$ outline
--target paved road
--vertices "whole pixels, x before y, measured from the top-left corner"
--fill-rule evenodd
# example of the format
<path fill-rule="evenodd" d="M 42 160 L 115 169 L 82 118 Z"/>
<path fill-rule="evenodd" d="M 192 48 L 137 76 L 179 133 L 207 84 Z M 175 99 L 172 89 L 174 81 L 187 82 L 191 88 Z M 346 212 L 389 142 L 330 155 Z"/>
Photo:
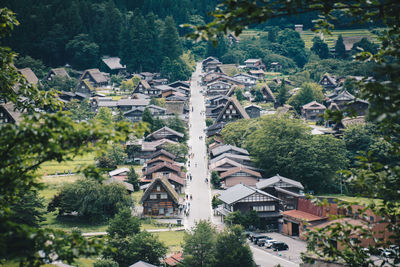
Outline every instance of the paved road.
<path fill-rule="evenodd" d="M 192 76 L 191 83 L 191 93 L 190 114 L 189 123 L 190 127 L 189 131 L 190 135 L 188 142 L 188 144 L 191 149 L 189 153 L 193 153 L 193 157 L 189 157 L 190 166 L 188 166 L 188 171 L 192 176 L 192 180 L 188 182 L 186 189 L 186 194 L 192 195 L 192 200 L 189 200 L 190 206 L 190 210 L 189 215 L 185 218 L 184 223 L 186 229 L 190 229 L 194 226 L 196 221 L 203 220 L 211 220 L 211 192 L 209 184 L 205 182 L 205 179 L 208 175 L 204 129 L 206 128 L 205 121 L 205 104 L 204 97 L 200 92 L 202 89 L 198 82 L 200 81 L 201 68 L 201 64 L 198 63 L 195 71 Z"/>
<path fill-rule="evenodd" d="M 252 253 L 253 251 L 253 256 L 255 261 L 257 265 L 259 265 L 263 267 L 273 267 L 279 264 L 283 267 L 297 267 L 300 265 L 299 264 L 286 260 L 278 256 L 271 254 L 260 248 L 252 246 L 250 246 Z"/>

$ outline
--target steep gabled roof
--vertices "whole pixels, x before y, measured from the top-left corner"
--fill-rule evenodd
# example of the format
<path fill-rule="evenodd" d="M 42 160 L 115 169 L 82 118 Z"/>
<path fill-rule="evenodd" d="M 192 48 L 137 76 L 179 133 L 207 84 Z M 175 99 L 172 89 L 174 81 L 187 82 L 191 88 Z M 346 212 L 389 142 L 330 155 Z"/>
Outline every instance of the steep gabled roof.
<path fill-rule="evenodd" d="M 23 68 L 25 69 L 20 69 L 18 70 L 25 78 L 28 82 L 28 83 L 32 84 L 36 84 L 40 81 L 39 80 L 32 70 L 29 68 Z"/>
<path fill-rule="evenodd" d="M 111 69 L 109 70 L 115 70 L 124 69 L 127 67 L 120 64 L 120 58 L 118 57 L 110 57 L 108 58 L 103 58 L 102 60 L 107 67 Z"/>
<path fill-rule="evenodd" d="M 155 175 L 154 178 L 159 177 L 165 177 L 168 181 L 172 181 L 179 184 L 183 186 L 185 181 L 184 178 L 178 176 L 174 173 L 172 173 L 164 174 L 160 172 L 153 174 Z"/>
<path fill-rule="evenodd" d="M 146 80 L 140 80 L 138 85 L 138 87 L 140 83 L 145 89 L 150 89 L 151 88 L 149 84 Z"/>
<path fill-rule="evenodd" d="M 239 155 L 228 153 L 224 153 L 220 155 L 219 155 L 213 159 L 210 160 L 210 164 L 212 164 L 222 159 L 227 158 L 228 158 L 235 161 L 238 160 L 245 160 L 249 161 L 251 160 L 249 156 L 245 155 Z"/>
<path fill-rule="evenodd" d="M 336 81 L 330 76 L 331 75 L 327 73 L 324 75 L 323 76 L 320 81 L 319 84 L 321 84 L 322 80 L 326 77 L 331 84 L 335 86 L 337 85 Z"/>
<path fill-rule="evenodd" d="M 222 64 L 218 66 L 217 65 L 217 70 L 218 68 L 221 72 L 222 73 L 229 76 L 232 73 L 236 71 L 237 73 L 237 66 L 234 64 Z"/>
<path fill-rule="evenodd" d="M 119 168 L 109 172 L 110 177 L 111 176 L 115 176 L 124 172 L 130 172 L 130 169 L 129 168 L 123 167 L 124 168 Z"/>
<path fill-rule="evenodd" d="M 139 261 L 134 264 L 129 266 L 130 267 L 158 267 L 149 263 L 147 263 L 143 261 Z"/>
<path fill-rule="evenodd" d="M 227 157 L 226 158 L 220 159 L 221 160 L 215 162 L 211 164 L 210 164 L 209 168 L 211 171 L 217 169 L 227 169 L 224 167 L 220 167 L 223 165 L 228 164 L 232 165 L 231 169 L 236 168 L 234 167 L 239 167 L 246 168 L 252 170 L 256 169 L 256 168 L 249 166 L 241 164 L 238 162 L 231 159 Z"/>
<path fill-rule="evenodd" d="M 161 155 L 163 155 L 172 159 L 175 159 L 176 157 L 175 155 L 163 149 L 157 151 L 156 152 L 151 155 L 150 154 L 150 159 L 153 159 Z"/>
<path fill-rule="evenodd" d="M 268 99 L 272 99 L 275 103 L 276 99 L 274 95 L 268 85 L 265 84 L 261 90 L 261 91 L 266 98 L 268 101 Z"/>
<path fill-rule="evenodd" d="M 249 169 L 244 167 L 245 166 L 239 166 L 241 167 L 236 167 L 229 170 L 225 172 L 221 173 L 220 177 L 223 179 L 224 178 L 230 176 L 235 173 L 242 172 L 244 172 L 253 176 L 260 178 L 262 177 L 260 173 Z"/>
<path fill-rule="evenodd" d="M 181 172 L 181 168 L 177 165 L 172 164 L 168 162 L 162 162 L 151 168 L 147 170 L 144 174 L 146 176 L 155 172 L 156 172 L 162 168 L 166 167 L 167 168 L 173 171 L 175 171 L 180 174 Z"/>
<path fill-rule="evenodd" d="M 175 135 L 180 138 L 183 138 L 184 136 L 184 134 L 176 131 L 166 126 L 165 126 L 161 128 L 160 129 L 155 131 L 147 136 L 146 135 L 146 139 L 147 139 L 154 136 L 154 135 L 159 134 L 170 135 Z"/>
<path fill-rule="evenodd" d="M 7 102 L 9 103 L 0 104 L 0 106 L 4 108 L 5 110 L 9 115 L 15 122 L 19 122 L 21 118 L 22 113 L 19 111 L 15 109 L 15 105 L 11 102 Z"/>
<path fill-rule="evenodd" d="M 165 177 L 158 177 L 154 178 L 150 185 L 146 190 L 140 200 L 139 203 L 143 203 L 143 201 L 147 199 L 152 191 L 152 190 L 156 184 L 161 183 L 161 185 L 165 188 L 167 192 L 171 197 L 175 203 L 179 203 L 179 196 L 178 194 L 173 187 L 168 181 Z"/>
<path fill-rule="evenodd" d="M 215 157 L 219 155 L 227 152 L 228 151 L 233 150 L 239 152 L 241 154 L 245 155 L 249 155 L 249 152 L 245 149 L 240 148 L 235 146 L 229 145 L 225 145 L 217 147 L 212 150 L 211 149 L 211 154 Z"/>
<path fill-rule="evenodd" d="M 224 109 L 221 111 L 216 120 L 216 122 L 219 122 L 222 118 L 225 113 L 225 112 L 230 105 L 231 104 L 235 107 L 239 115 L 244 119 L 248 119 L 250 118 L 246 111 L 243 108 L 239 102 L 236 98 L 230 98 L 226 104 L 225 105 Z"/>
<path fill-rule="evenodd" d="M 302 109 L 307 110 L 311 109 L 312 110 L 319 109 L 324 110 L 327 108 L 322 104 L 321 104 L 316 101 L 313 101 L 309 103 L 302 106 Z"/>
<path fill-rule="evenodd" d="M 249 74 L 245 73 L 239 73 L 231 77 L 235 78 L 239 76 L 244 76 L 248 78 L 250 78 L 255 80 L 259 79 L 258 78 Z"/>
<path fill-rule="evenodd" d="M 245 64 L 248 63 L 255 63 L 259 61 L 261 61 L 260 57 L 259 59 L 248 59 L 244 62 Z"/>
<path fill-rule="evenodd" d="M 164 144 L 167 143 L 173 144 L 177 144 L 177 142 L 164 138 L 165 139 L 161 139 L 151 142 L 143 142 L 142 145 L 142 151 L 156 151 L 156 150 L 159 146 Z"/>
<path fill-rule="evenodd" d="M 84 76 L 88 73 L 93 79 L 96 83 L 106 83 L 107 81 L 106 77 L 101 73 L 99 69 L 89 69 L 85 70 L 80 79 L 81 80 L 82 80 Z"/>
<path fill-rule="evenodd" d="M 148 165 L 154 162 L 159 161 L 167 162 L 172 164 L 173 162 L 174 164 L 174 160 L 170 158 L 163 155 L 160 155 L 152 159 L 146 161 L 147 166 Z"/>
<path fill-rule="evenodd" d="M 252 105 L 245 106 L 244 109 L 247 110 L 248 108 L 252 108 L 253 107 L 259 109 L 257 110 L 262 110 L 262 107 L 259 106 L 254 104 L 250 104 Z"/>
<path fill-rule="evenodd" d="M 184 81 L 177 81 L 173 82 L 167 85 L 174 88 L 176 88 L 181 86 L 186 88 L 190 88 L 190 84 Z"/>
<path fill-rule="evenodd" d="M 70 78 L 70 77 L 67 71 L 63 68 L 55 68 L 53 69 L 52 69 L 49 71 L 55 73 L 53 74 L 57 76 Z"/>
<path fill-rule="evenodd" d="M 283 177 L 278 174 L 277 175 L 267 179 L 261 181 L 256 184 L 256 188 L 259 189 L 265 189 L 263 188 L 278 186 L 275 184 L 280 183 L 286 183 L 298 188 L 303 189 L 304 189 L 303 185 L 299 182 L 288 178 Z"/>
<path fill-rule="evenodd" d="M 355 99 L 355 97 L 351 94 L 345 89 L 346 90 L 344 90 L 336 96 L 331 99 L 331 101 L 351 101 Z"/>
<path fill-rule="evenodd" d="M 260 194 L 276 200 L 281 200 L 263 191 L 247 186 L 243 184 L 236 184 L 235 186 L 231 187 L 225 191 L 221 193 L 221 194 L 218 198 L 227 204 L 232 204 L 255 193 L 259 193 Z"/>

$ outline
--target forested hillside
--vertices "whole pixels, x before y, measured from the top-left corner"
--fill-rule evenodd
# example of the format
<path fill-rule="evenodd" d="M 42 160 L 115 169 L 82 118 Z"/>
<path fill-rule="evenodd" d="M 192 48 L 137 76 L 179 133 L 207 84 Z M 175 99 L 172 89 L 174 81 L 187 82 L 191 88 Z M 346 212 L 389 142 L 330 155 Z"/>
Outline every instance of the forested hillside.
<path fill-rule="evenodd" d="M 57 66 L 67 63 L 78 69 L 82 69 L 95 66 L 100 57 L 104 55 L 113 56 L 120 56 L 123 62 L 132 71 L 159 71 L 163 57 L 167 57 L 173 62 L 182 53 L 181 45 L 177 36 L 177 25 L 190 21 L 194 23 L 202 23 L 208 11 L 215 8 L 217 0 L 188 1 L 156 0 L 145 1 L 111 0 L 44 0 L 40 1 L 28 0 L 4 0 L 2 6 L 6 6 L 15 12 L 20 23 L 8 41 L 8 45 L 23 56 L 29 55 L 34 58 L 42 60 L 46 65 Z M 161 43 L 166 45 L 161 47 Z"/>

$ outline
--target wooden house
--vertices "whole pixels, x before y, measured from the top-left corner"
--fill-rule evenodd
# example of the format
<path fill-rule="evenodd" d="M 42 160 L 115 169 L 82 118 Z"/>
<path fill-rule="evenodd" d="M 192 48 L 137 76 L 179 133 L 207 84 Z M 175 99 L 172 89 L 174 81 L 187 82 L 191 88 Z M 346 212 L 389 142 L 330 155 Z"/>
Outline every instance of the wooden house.
<path fill-rule="evenodd" d="M 90 80 L 85 79 L 79 81 L 76 87 L 76 92 L 85 95 L 85 98 L 89 98 L 91 96 L 95 94 L 96 90 L 96 88 L 88 81 Z"/>
<path fill-rule="evenodd" d="M 141 145 L 141 157 L 146 159 L 155 152 L 160 149 L 162 149 L 165 144 L 178 144 L 177 142 L 167 139 L 162 139 L 158 140 L 150 142 L 142 142 Z"/>
<path fill-rule="evenodd" d="M 161 155 L 151 159 L 147 160 L 144 166 L 143 165 L 143 169 L 149 169 L 161 163 L 168 162 L 166 163 L 174 164 L 175 162 L 174 160 L 169 158 L 169 157 L 162 155 Z"/>
<path fill-rule="evenodd" d="M 169 173 L 173 173 L 178 176 L 184 179 L 185 175 L 182 171 L 180 166 L 179 166 L 174 163 L 164 162 L 162 162 L 152 167 L 147 169 L 147 171 L 143 174 L 146 179 L 152 179 L 155 174 L 156 173 L 160 172 L 164 174 L 165 175 Z"/>
<path fill-rule="evenodd" d="M 337 87 L 337 83 L 335 78 L 330 75 L 331 74 L 326 73 L 326 74 L 322 76 L 321 80 L 319 81 L 319 85 L 320 85 L 326 90 L 332 90 Z"/>
<path fill-rule="evenodd" d="M 188 82 L 182 81 L 177 81 L 173 82 L 167 85 L 174 88 L 176 88 L 181 87 L 190 88 L 190 84 Z"/>
<path fill-rule="evenodd" d="M 272 62 L 270 65 L 270 71 L 273 72 L 280 72 L 282 69 L 282 64 L 281 64 L 278 62 Z"/>
<path fill-rule="evenodd" d="M 134 94 L 138 94 L 138 93 L 142 94 L 149 95 L 152 93 L 150 90 L 153 90 L 150 86 L 148 82 L 145 80 L 140 80 L 136 87 L 134 88 L 133 93 Z"/>
<path fill-rule="evenodd" d="M 249 156 L 249 155 L 238 154 L 228 153 L 223 153 L 209 160 L 210 165 L 215 163 L 223 159 L 227 158 L 231 160 L 235 161 L 241 164 L 242 165 L 248 166 L 252 166 L 253 163 Z M 214 147 L 211 149 L 210 147 L 210 151 L 211 151 L 218 147 L 222 146 L 224 145 L 219 145 Z"/>
<path fill-rule="evenodd" d="M 180 206 L 179 200 L 179 196 L 172 186 L 165 177 L 156 177 L 151 183 L 144 193 L 139 202 L 143 205 L 143 216 L 159 216 L 172 217 L 176 216 L 180 214 L 179 206 Z"/>
<path fill-rule="evenodd" d="M 330 99 L 328 102 L 330 106 L 335 105 L 339 110 L 343 111 L 349 111 L 350 113 L 354 111 L 358 116 L 362 116 L 366 115 L 369 106 L 369 102 L 355 97 L 346 90 L 344 90 L 336 96 Z M 345 113 L 346 116 L 346 112 Z"/>
<path fill-rule="evenodd" d="M 98 69 L 89 69 L 85 70 L 79 80 L 78 84 L 81 84 L 81 81 L 85 80 L 89 82 L 91 86 L 95 88 L 98 87 L 102 87 L 108 85 L 108 80 L 106 76 Z"/>
<path fill-rule="evenodd" d="M 51 68 L 47 75 L 45 79 L 45 80 L 50 81 L 54 78 L 52 77 L 64 77 L 69 79 L 70 77 L 67 71 L 63 68 L 53 68 L 52 70 Z"/>
<path fill-rule="evenodd" d="M 174 173 L 168 173 L 164 174 L 160 172 L 153 174 L 153 180 L 157 178 L 161 178 L 163 177 L 167 179 L 170 184 L 171 184 L 175 191 L 179 194 L 183 193 L 184 190 L 185 180 L 184 178 L 178 176 Z"/>
<path fill-rule="evenodd" d="M 130 267 L 159 267 L 152 264 L 142 261 L 139 261 L 129 266 Z"/>
<path fill-rule="evenodd" d="M 276 101 L 276 99 L 274 95 L 268 85 L 264 85 L 261 90 L 261 91 L 263 95 L 263 97 L 266 102 L 270 102 L 275 103 Z"/>
<path fill-rule="evenodd" d="M 209 83 L 209 82 L 214 80 L 214 79 L 223 75 L 225 75 L 225 74 L 218 72 L 210 72 L 203 75 L 202 79 L 202 83 L 205 84 Z"/>
<path fill-rule="evenodd" d="M 211 118 L 213 119 L 217 118 L 219 114 L 223 109 L 225 105 L 221 104 L 221 105 L 209 107 L 206 107 L 206 116 L 207 118 Z"/>
<path fill-rule="evenodd" d="M 230 83 L 228 83 L 221 81 L 216 81 L 207 84 L 207 95 L 209 96 L 222 95 L 226 95 L 226 94 L 232 86 Z"/>
<path fill-rule="evenodd" d="M 169 139 L 175 141 L 183 140 L 184 134 L 176 131 L 166 126 L 163 127 L 146 136 L 146 140 L 150 140 L 150 141 L 163 139 L 164 138 Z"/>
<path fill-rule="evenodd" d="M 35 74 L 32 70 L 33 69 L 27 68 L 22 68 L 24 69 L 19 69 L 18 72 L 22 75 L 23 75 L 27 82 L 31 84 L 36 85 L 39 83 L 39 80 Z"/>
<path fill-rule="evenodd" d="M 140 74 L 143 78 L 144 79 L 147 81 L 150 81 L 158 77 L 160 75 L 157 73 L 145 72 L 141 72 Z"/>
<path fill-rule="evenodd" d="M 313 101 L 301 107 L 301 114 L 305 119 L 314 121 L 321 120 L 322 117 L 325 112 L 326 108 L 325 106 L 315 101 Z"/>
<path fill-rule="evenodd" d="M 222 122 L 228 122 L 235 121 L 239 119 L 247 119 L 251 118 L 249 116 L 240 104 L 238 100 L 235 98 L 230 98 L 228 102 L 225 105 L 223 110 L 221 111 L 216 120 L 217 123 Z"/>
<path fill-rule="evenodd" d="M 239 72 L 239 71 L 236 64 L 220 64 L 222 65 L 218 65 L 215 71 L 215 72 L 223 74 L 229 76 L 231 76 Z"/>
<path fill-rule="evenodd" d="M 225 105 L 229 100 L 229 97 L 224 95 L 220 95 L 216 96 L 209 98 L 209 106 L 214 107 L 221 105 Z"/>
<path fill-rule="evenodd" d="M 259 172 L 252 170 L 249 169 L 244 166 L 240 166 L 238 167 L 232 168 L 220 174 L 221 182 L 223 187 L 228 188 L 236 185 L 237 184 L 242 184 L 250 186 L 255 187 L 257 182 L 262 178 L 261 174 Z"/>
<path fill-rule="evenodd" d="M 245 214 L 252 210 L 256 211 L 260 219 L 262 227 L 267 228 L 270 230 L 278 230 L 278 221 L 281 217 L 279 210 L 279 206 L 280 200 L 274 196 L 252 187 L 241 184 L 238 184 L 221 193 L 222 194 L 218 197 L 222 202 L 215 211 L 216 215 L 220 215 L 223 222 L 225 216 L 234 211 L 239 211 L 243 214 Z"/>
<path fill-rule="evenodd" d="M 175 160 L 176 156 L 173 154 L 163 149 L 161 149 L 153 153 L 149 156 L 149 159 L 153 159 L 158 157 L 161 156 L 168 158 L 172 160 Z"/>
<path fill-rule="evenodd" d="M 246 165 L 242 165 L 242 164 L 229 158 L 230 157 L 226 157 L 216 161 L 209 165 L 210 172 L 211 171 L 217 171 L 220 176 L 221 174 L 237 167 L 240 167 L 249 169 L 254 171 L 258 171 L 260 169 L 250 166 Z"/>
<path fill-rule="evenodd" d="M 300 182 L 281 176 L 278 174 L 270 178 L 261 180 L 256 184 L 256 188 L 260 190 L 264 191 L 277 197 L 283 201 L 282 204 L 281 210 L 297 209 L 298 199 L 299 198 L 304 196 L 303 192 L 304 188 Z"/>
<path fill-rule="evenodd" d="M 121 65 L 119 57 L 103 57 L 101 63 L 101 70 L 110 74 L 112 74 L 116 75 L 125 71 L 126 70 L 126 66 Z"/>
<path fill-rule="evenodd" d="M 9 103 L 4 103 L 0 104 L 0 124 L 10 123 L 14 124 L 18 122 L 22 119 L 21 117 L 22 113 L 19 111 L 15 109 L 15 105 L 11 102 L 7 102 Z"/>
<path fill-rule="evenodd" d="M 249 116 L 251 118 L 255 118 L 260 117 L 262 108 L 260 106 L 252 104 L 252 105 L 247 106 L 244 108 L 246 112 Z"/>
<path fill-rule="evenodd" d="M 237 80 L 242 82 L 247 87 L 251 87 L 256 85 L 258 78 L 254 76 L 250 75 L 246 73 L 240 73 L 233 76 L 231 77 Z"/>
<path fill-rule="evenodd" d="M 219 81 L 231 84 L 232 86 L 236 86 L 242 88 L 246 87 L 245 86 L 245 83 L 241 81 L 231 77 L 224 75 L 221 74 L 213 79 L 207 83 L 207 85 L 211 83 L 213 83 Z"/>
<path fill-rule="evenodd" d="M 214 136 L 218 136 L 226 124 L 226 122 L 218 122 L 220 123 L 215 123 L 212 125 L 206 128 L 206 136 L 209 137 Z"/>
<path fill-rule="evenodd" d="M 259 69 L 257 70 L 249 70 L 248 73 L 252 76 L 257 77 L 258 80 L 264 80 L 265 78 L 265 74 L 263 70 Z"/>
<path fill-rule="evenodd" d="M 121 110 L 122 111 L 126 111 L 138 108 L 144 108 L 149 105 L 150 101 L 149 99 L 119 99 L 117 102 L 117 108 Z"/>
<path fill-rule="evenodd" d="M 258 59 L 248 59 L 244 62 L 246 66 L 246 68 L 251 69 L 260 69 L 265 70 L 265 66 L 260 58 Z"/>
<path fill-rule="evenodd" d="M 215 158 L 222 154 L 227 153 L 238 155 L 240 155 L 249 156 L 249 152 L 245 149 L 241 148 L 231 145 L 225 145 L 227 144 L 220 146 L 219 146 L 215 148 L 210 151 L 210 154 L 212 158 Z"/>

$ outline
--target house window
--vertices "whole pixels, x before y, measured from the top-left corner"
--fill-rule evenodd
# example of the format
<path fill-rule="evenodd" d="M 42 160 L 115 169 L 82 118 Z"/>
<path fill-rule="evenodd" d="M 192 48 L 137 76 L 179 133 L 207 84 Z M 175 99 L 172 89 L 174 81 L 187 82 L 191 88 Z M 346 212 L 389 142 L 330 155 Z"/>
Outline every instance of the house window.
<path fill-rule="evenodd" d="M 275 211 L 275 205 L 266 205 L 264 206 L 253 206 L 253 210 L 260 212 L 267 211 Z"/>
<path fill-rule="evenodd" d="M 159 214 L 164 214 L 164 208 L 159 208 Z"/>
<path fill-rule="evenodd" d="M 157 199 L 157 194 L 150 194 L 150 199 Z"/>
<path fill-rule="evenodd" d="M 161 195 L 161 199 L 167 199 L 168 197 L 167 193 L 162 193 Z"/>
<path fill-rule="evenodd" d="M 160 191 L 160 186 L 157 186 L 157 189 L 155 190 Z"/>
<path fill-rule="evenodd" d="M 173 208 L 168 208 L 168 213 L 171 214 L 173 213 Z"/>

